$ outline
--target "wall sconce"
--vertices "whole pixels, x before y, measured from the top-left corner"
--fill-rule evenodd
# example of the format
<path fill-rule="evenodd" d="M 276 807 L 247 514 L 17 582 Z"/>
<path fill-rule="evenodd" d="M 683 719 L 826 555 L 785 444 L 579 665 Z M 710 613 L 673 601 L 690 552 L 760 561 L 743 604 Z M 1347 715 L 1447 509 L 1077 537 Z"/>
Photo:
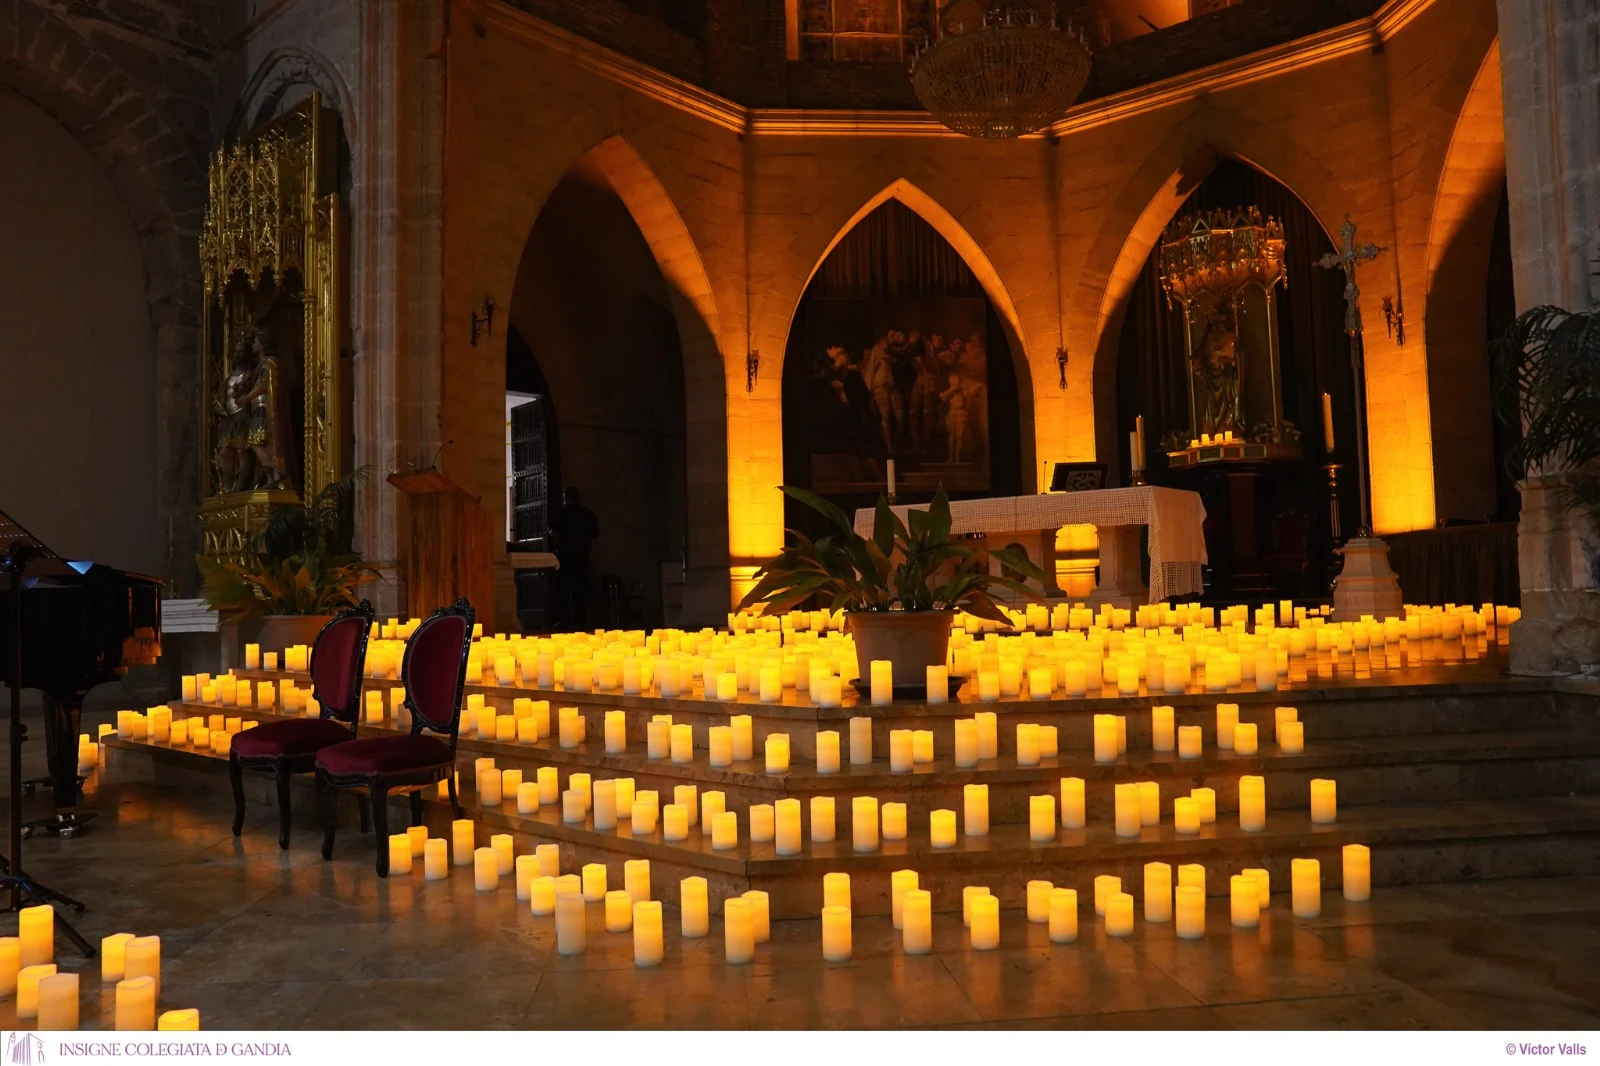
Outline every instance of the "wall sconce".
<path fill-rule="evenodd" d="M 1059 376 L 1058 387 L 1064 391 L 1067 387 L 1067 380 L 1066 373 L 1069 360 L 1069 356 L 1067 350 L 1063 347 L 1058 347 L 1056 354 L 1056 360 Z"/>
<path fill-rule="evenodd" d="M 753 392 L 758 379 L 760 364 L 759 350 L 751 350 L 746 356 L 746 374 L 747 378 L 746 389 L 747 393 Z"/>
<path fill-rule="evenodd" d="M 1403 303 L 1399 297 L 1393 298 L 1385 296 L 1382 302 L 1383 312 L 1386 324 L 1386 333 L 1395 339 L 1398 346 L 1405 346 L 1405 333 Z"/>
<path fill-rule="evenodd" d="M 491 297 L 485 297 L 480 309 L 471 314 L 471 345 L 476 347 L 481 333 L 484 337 L 492 334 L 492 321 L 497 308 Z"/>

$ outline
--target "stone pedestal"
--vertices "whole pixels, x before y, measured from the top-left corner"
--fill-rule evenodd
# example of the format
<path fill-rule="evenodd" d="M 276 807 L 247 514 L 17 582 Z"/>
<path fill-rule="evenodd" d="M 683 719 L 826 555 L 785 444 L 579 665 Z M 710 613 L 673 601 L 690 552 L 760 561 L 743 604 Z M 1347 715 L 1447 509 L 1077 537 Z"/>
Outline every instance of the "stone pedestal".
<path fill-rule="evenodd" d="M 1343 566 L 1334 586 L 1334 616 L 1337 621 L 1356 621 L 1366 614 L 1379 619 L 1401 616 L 1403 603 L 1398 577 L 1389 565 L 1387 543 L 1376 537 L 1352 538 L 1345 545 L 1343 551 Z"/>
<path fill-rule="evenodd" d="M 1140 544 L 1141 526 L 1103 526 L 1098 528 L 1099 558 L 1099 579 L 1087 602 L 1097 609 L 1103 605 L 1129 610 L 1149 602 L 1149 591 L 1143 580 Z"/>
<path fill-rule="evenodd" d="M 1593 517 L 1569 509 L 1562 500 L 1560 477 L 1536 475 L 1520 484 L 1523 502 L 1518 531 L 1518 555 L 1522 616 L 1512 630 L 1511 669 L 1516 673 L 1556 675 L 1600 672 L 1600 588 L 1596 588 L 1600 559 L 1600 534 Z"/>

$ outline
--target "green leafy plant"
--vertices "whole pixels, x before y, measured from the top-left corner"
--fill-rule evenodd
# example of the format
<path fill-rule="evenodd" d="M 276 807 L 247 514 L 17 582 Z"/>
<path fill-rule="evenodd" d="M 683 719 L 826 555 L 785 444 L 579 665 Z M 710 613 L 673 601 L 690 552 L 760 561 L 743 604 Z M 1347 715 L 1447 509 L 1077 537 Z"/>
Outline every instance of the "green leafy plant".
<path fill-rule="evenodd" d="M 824 609 L 854 611 L 922 611 L 959 609 L 1001 623 L 1010 622 L 990 593 L 1001 588 L 1035 602 L 1043 596 L 1016 579 L 990 574 L 979 551 L 951 538 L 951 517 L 947 495 L 941 486 L 927 510 L 910 509 L 903 523 L 881 495 L 877 503 L 872 537 L 859 536 L 843 509 L 802 488 L 784 486 L 782 492 L 825 517 L 836 530 L 813 540 L 797 530 L 787 530 L 793 542 L 757 573 L 758 582 L 740 603 L 741 610 L 761 604 L 763 614 L 786 611 L 814 597 Z M 1018 549 L 997 549 L 987 553 L 1009 571 L 1044 582 L 1047 576 Z"/>
<path fill-rule="evenodd" d="M 1600 473 L 1595 470 L 1595 460 L 1600 457 L 1600 314 L 1569 311 L 1542 305 L 1520 315 L 1496 348 L 1494 357 L 1497 407 L 1501 418 L 1520 433 L 1520 440 L 1508 451 L 1507 462 L 1512 477 L 1520 481 L 1532 470 L 1564 475 L 1559 494 L 1566 506 L 1592 512 L 1600 505 Z"/>
<path fill-rule="evenodd" d="M 257 615 L 326 615 L 359 602 L 360 589 L 381 576 L 381 569 L 364 561 L 350 548 L 353 501 L 356 487 L 370 478 L 370 468 L 364 467 L 327 486 L 309 502 L 276 507 L 256 545 L 240 560 L 219 560 L 198 556 L 196 562 L 203 579 L 202 598 L 226 623 Z"/>

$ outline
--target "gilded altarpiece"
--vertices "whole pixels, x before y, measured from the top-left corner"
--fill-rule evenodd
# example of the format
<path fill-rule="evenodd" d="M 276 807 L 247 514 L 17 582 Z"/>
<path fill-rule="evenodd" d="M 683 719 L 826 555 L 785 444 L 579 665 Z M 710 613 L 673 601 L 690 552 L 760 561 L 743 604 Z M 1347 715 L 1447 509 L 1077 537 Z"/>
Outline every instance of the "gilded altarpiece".
<path fill-rule="evenodd" d="M 337 117 L 315 95 L 215 154 L 209 168 L 209 193 L 200 244 L 205 310 L 202 331 L 202 551 L 211 558 L 237 558 L 252 544 L 274 506 L 312 496 L 343 474 L 340 345 L 342 322 L 340 207 L 336 190 Z"/>

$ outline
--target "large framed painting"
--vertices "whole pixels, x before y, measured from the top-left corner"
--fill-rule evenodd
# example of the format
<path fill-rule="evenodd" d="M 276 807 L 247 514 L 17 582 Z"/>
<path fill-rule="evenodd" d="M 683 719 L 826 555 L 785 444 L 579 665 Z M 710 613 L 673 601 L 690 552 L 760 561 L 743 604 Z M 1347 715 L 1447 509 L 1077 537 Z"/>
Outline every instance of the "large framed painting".
<path fill-rule="evenodd" d="M 989 363 L 986 303 L 982 298 L 884 300 L 875 299 L 818 298 L 808 300 L 790 345 L 791 358 L 806 359 L 804 400 L 785 414 L 802 419 L 812 490 L 825 495 L 873 492 L 885 486 L 888 459 L 895 459 L 898 491 L 911 495 L 931 494 L 941 483 L 951 493 L 990 490 Z"/>

